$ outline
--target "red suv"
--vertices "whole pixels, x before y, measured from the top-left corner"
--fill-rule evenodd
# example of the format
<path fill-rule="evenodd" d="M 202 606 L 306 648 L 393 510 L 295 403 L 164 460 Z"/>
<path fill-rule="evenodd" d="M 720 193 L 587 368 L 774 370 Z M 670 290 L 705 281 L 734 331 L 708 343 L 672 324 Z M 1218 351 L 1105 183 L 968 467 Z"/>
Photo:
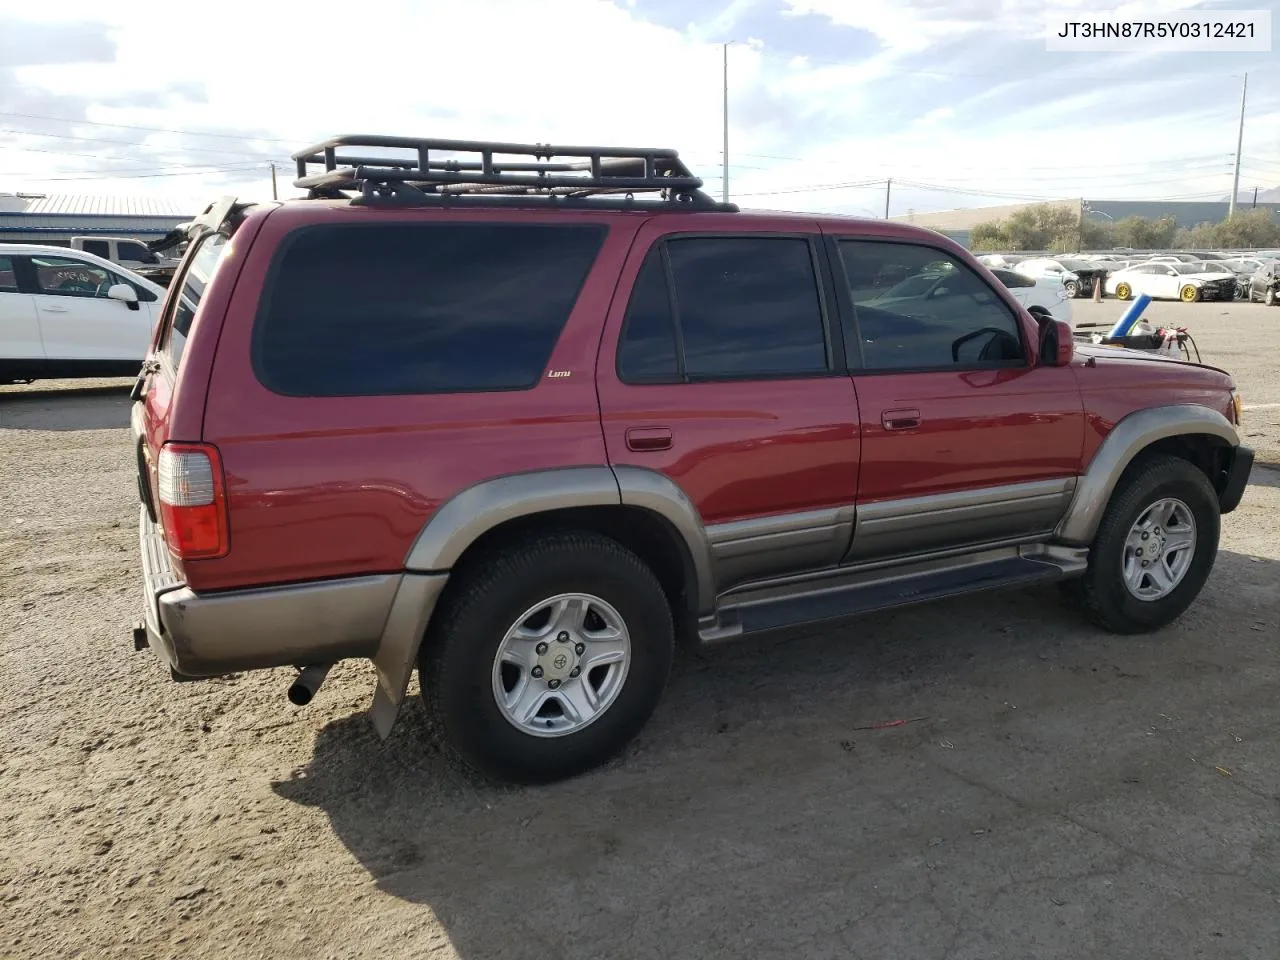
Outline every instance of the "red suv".
<path fill-rule="evenodd" d="M 1073 341 L 1067 325 L 1029 313 L 962 248 L 937 234 L 897 223 L 799 214 L 749 214 L 711 200 L 674 152 L 341 136 L 295 155 L 306 200 L 250 205 L 220 200 L 185 230 L 190 241 L 134 394 L 147 617 L 134 639 L 161 652 L 177 680 L 286 665 L 300 668 L 290 698 L 305 703 L 337 660 L 367 657 L 377 669 L 372 721 L 387 736 L 416 665 L 426 705 L 460 756 L 489 775 L 524 782 L 569 776 L 605 761 L 640 730 L 660 699 L 678 638 L 716 642 L 970 592 L 1057 581 L 1099 625 L 1124 634 L 1162 627 L 1186 610 L 1207 580 L 1218 547 L 1220 515 L 1238 506 L 1254 457 L 1238 440 L 1240 401 L 1226 372 Z"/>

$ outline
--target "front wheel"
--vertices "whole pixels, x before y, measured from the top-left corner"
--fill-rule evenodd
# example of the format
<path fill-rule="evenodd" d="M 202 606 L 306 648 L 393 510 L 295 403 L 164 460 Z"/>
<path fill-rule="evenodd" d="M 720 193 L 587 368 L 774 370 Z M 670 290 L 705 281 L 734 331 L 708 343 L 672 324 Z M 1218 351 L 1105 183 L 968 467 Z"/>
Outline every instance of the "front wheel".
<path fill-rule="evenodd" d="M 1129 284 L 1124 282 L 1122 282 L 1116 286 L 1115 296 L 1122 301 L 1128 301 L 1132 295 L 1132 290 Z"/>
<path fill-rule="evenodd" d="M 652 571 L 638 557 L 613 540 L 592 533 L 567 531 L 520 541 L 470 571 L 436 614 L 419 663 L 424 699 L 450 745 L 465 763 L 496 779 L 524 783 L 549 782 L 585 772 L 614 756 L 640 731 L 661 698 L 674 656 L 674 629 L 668 600 Z"/>
<path fill-rule="evenodd" d="M 1181 458 L 1160 455 L 1131 468 L 1108 504 L 1092 547 L 1086 576 L 1068 584 L 1068 593 L 1098 625 L 1117 633 L 1128 634 L 1152 631 L 1171 623 L 1191 605 L 1206 582 L 1216 557 L 1220 532 L 1220 510 L 1216 492 L 1203 471 Z"/>
<path fill-rule="evenodd" d="M 1069 280 L 1064 283 L 1064 289 L 1068 296 L 1072 298 L 1078 296 L 1080 288 L 1078 281 L 1074 280 Z"/>
<path fill-rule="evenodd" d="M 1268 289 L 1266 292 L 1264 301 L 1266 305 L 1271 306 L 1275 305 L 1277 301 L 1276 293 L 1274 289 Z"/>
<path fill-rule="evenodd" d="M 1182 302 L 1195 302 L 1199 300 L 1201 295 L 1201 289 L 1192 284 L 1186 284 L 1180 290 L 1179 297 Z"/>

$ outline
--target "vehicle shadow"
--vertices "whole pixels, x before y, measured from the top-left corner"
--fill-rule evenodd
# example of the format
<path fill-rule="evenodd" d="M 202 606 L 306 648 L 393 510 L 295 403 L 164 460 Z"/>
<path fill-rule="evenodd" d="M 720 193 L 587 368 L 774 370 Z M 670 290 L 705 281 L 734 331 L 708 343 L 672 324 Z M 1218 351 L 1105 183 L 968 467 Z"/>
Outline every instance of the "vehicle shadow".
<path fill-rule="evenodd" d="M 133 381 L 124 381 L 115 384 L 61 389 L 40 389 L 0 390 L 0 428 L 39 431 L 72 431 L 122 428 L 129 426 L 131 403 L 129 399 Z"/>
<path fill-rule="evenodd" d="M 1216 835 L 1217 800 L 1179 779 L 1180 801 L 1153 794 L 1187 763 L 1182 743 L 1172 753 L 1140 733 L 1165 714 L 1268 726 L 1269 702 L 1250 700 L 1251 684 L 1276 685 L 1280 675 L 1274 656 L 1259 667 L 1254 617 L 1280 618 L 1280 564 L 1224 553 L 1206 593 L 1179 623 L 1150 637 L 1115 637 L 1087 627 L 1052 588 L 967 599 L 871 617 L 851 625 L 682 655 L 663 704 L 639 740 L 610 766 L 572 781 L 541 788 L 495 787 L 448 760 L 418 703 L 407 704 L 392 738 L 380 744 L 363 713 L 334 721 L 319 732 L 309 766 L 272 788 L 288 801 L 324 810 L 337 836 L 385 894 L 430 907 L 460 957 L 943 956 L 959 935 L 957 915 L 978 925 L 1011 922 L 1007 943 L 1025 943 L 1023 921 L 1066 949 L 1070 930 L 1040 919 L 1054 880 L 1115 869 L 1151 845 L 1153 862 L 1136 865 L 1155 874 L 1168 801 L 1195 807 L 1183 814 Z M 1123 935 L 1132 900 L 1159 896 L 1145 888 L 1093 884 L 1077 905 L 1115 936 Z M 1138 799 L 1123 811 L 1128 846 L 1111 844 L 1065 815 L 1073 805 L 1110 802 L 1118 790 Z M 987 917 L 989 903 L 1020 882 L 1043 883 L 1025 916 Z M 1264 797 L 1244 818 L 1272 818 Z M 1238 610 L 1240 590 L 1262 612 Z M 1250 687 L 1222 694 L 1224 681 Z"/>

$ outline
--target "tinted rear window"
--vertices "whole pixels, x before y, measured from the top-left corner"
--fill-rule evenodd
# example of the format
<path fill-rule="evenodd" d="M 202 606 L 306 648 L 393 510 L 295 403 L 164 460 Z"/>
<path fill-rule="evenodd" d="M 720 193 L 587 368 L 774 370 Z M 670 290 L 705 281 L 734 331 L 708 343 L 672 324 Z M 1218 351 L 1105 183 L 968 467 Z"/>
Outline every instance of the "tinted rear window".
<path fill-rule="evenodd" d="M 356 396 L 527 389 L 537 384 L 603 240 L 605 229 L 596 225 L 392 224 L 306 227 L 287 240 L 274 265 L 255 328 L 254 365 L 261 382 L 278 393 L 296 396 Z"/>

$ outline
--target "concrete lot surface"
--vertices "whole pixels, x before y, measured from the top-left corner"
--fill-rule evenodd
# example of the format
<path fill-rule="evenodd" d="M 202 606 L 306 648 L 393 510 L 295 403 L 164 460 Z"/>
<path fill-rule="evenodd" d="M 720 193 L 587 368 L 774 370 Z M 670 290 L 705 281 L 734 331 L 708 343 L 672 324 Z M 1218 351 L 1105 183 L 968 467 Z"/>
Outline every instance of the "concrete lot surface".
<path fill-rule="evenodd" d="M 388 743 L 379 743 L 363 714 L 374 680 L 368 668 L 341 665 L 312 705 L 298 710 L 284 700 L 290 670 L 175 685 L 153 654 L 132 652 L 127 631 L 141 610 L 126 383 L 0 388 L 0 743 L 0 958 L 561 958 L 853 958 L 910 960 L 1256 958 L 1280 957 L 1280 469 L 1259 468 L 1241 509 L 1225 520 L 1222 553 L 1203 597 L 1181 621 L 1153 637 L 1116 638 L 1084 625 L 1053 589 L 975 598 L 871 618 L 851 626 L 683 656 L 660 711 L 637 743 L 612 767 L 549 789 L 500 789 L 472 780 L 444 760 L 415 698 Z M 1153 318 L 1190 325 L 1206 361 L 1232 369 L 1250 406 L 1246 431 L 1259 452 L 1280 465 L 1280 310 L 1240 304 L 1156 304 Z M 1077 305 L 1078 318 L 1117 316 L 1111 303 Z"/>

